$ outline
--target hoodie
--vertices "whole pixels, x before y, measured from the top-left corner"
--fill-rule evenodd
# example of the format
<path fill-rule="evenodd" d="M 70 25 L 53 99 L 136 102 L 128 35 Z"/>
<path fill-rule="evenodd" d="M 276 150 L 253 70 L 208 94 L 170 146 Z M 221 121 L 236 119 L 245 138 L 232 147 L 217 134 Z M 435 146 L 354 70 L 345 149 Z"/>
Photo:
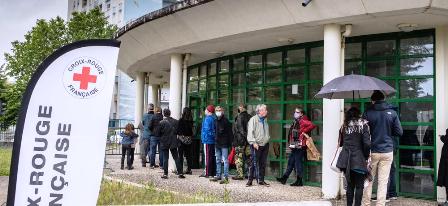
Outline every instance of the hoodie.
<path fill-rule="evenodd" d="M 403 130 L 399 119 L 396 110 L 398 108 L 384 101 L 377 101 L 369 107 L 363 114 L 363 118 L 367 120 L 370 128 L 371 136 L 371 153 L 386 153 L 393 152 L 394 148 L 395 137 L 399 137 L 403 135 Z"/>

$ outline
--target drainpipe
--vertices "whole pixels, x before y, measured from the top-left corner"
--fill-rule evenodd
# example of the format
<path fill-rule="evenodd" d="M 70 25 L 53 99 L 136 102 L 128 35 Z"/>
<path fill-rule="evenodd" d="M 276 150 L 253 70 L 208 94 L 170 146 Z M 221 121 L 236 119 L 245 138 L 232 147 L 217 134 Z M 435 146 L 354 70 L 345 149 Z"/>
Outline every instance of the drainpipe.
<path fill-rule="evenodd" d="M 186 107 L 187 105 L 187 71 L 188 63 L 190 59 L 191 55 L 190 53 L 186 53 L 184 56 L 183 63 L 183 67 L 182 88 L 182 109 Z"/>

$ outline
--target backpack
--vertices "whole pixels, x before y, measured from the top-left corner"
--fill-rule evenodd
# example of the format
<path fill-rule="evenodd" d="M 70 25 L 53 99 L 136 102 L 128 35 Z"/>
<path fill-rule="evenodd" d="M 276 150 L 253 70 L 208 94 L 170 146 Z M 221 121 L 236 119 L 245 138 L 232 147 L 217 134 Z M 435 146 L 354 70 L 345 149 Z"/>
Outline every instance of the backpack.
<path fill-rule="evenodd" d="M 160 137 L 161 135 L 160 121 L 162 121 L 162 118 L 160 118 L 160 115 L 155 115 L 152 120 L 150 125 L 149 126 L 150 129 L 153 136 Z"/>

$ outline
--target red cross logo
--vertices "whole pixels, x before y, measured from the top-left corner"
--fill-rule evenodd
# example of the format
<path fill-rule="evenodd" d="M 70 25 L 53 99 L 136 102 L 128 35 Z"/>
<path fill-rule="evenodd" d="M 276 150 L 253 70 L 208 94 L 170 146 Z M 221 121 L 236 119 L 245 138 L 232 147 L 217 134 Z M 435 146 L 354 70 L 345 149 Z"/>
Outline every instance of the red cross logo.
<path fill-rule="evenodd" d="M 80 81 L 80 89 L 85 90 L 87 90 L 89 82 L 90 83 L 96 83 L 97 76 L 95 75 L 90 75 L 90 67 L 83 67 L 82 70 L 82 74 L 76 73 L 73 76 L 73 81 Z"/>

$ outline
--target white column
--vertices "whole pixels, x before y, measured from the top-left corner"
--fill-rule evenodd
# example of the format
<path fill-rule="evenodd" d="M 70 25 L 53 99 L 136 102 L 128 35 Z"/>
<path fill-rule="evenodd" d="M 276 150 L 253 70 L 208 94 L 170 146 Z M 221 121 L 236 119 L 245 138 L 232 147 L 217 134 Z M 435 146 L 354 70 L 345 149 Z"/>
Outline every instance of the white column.
<path fill-rule="evenodd" d="M 169 107 L 171 111 L 171 116 L 176 119 L 179 119 L 181 115 L 181 105 L 182 101 L 181 97 L 182 91 L 182 61 L 183 59 L 181 54 L 172 54 L 171 57 L 170 79 L 170 90 Z"/>
<path fill-rule="evenodd" d="M 142 119 L 144 106 L 143 107 L 144 101 L 144 80 L 145 78 L 144 73 L 140 72 L 138 72 L 136 76 L 136 91 L 135 110 L 135 125 L 138 126 Z"/>
<path fill-rule="evenodd" d="M 144 90 L 144 101 L 143 105 L 144 107 L 143 111 L 145 114 L 148 110 L 148 101 L 149 89 L 148 78 L 147 73 L 144 73 L 145 78 L 143 79 L 145 79 Z"/>
<path fill-rule="evenodd" d="M 325 198 L 337 198 L 339 191 L 339 179 L 340 175 L 329 168 L 338 142 L 338 131 L 341 124 L 341 108 L 342 100 L 333 100 L 323 99 L 323 142 L 322 175 L 322 191 Z M 340 68 L 341 62 L 341 32 L 340 25 L 334 24 L 329 24 L 324 26 L 324 75 L 323 80 L 324 85 L 333 79 L 343 75 Z"/>
<path fill-rule="evenodd" d="M 446 107 L 448 103 L 448 96 L 446 93 L 448 90 L 448 26 L 442 26 L 436 28 L 435 44 L 436 52 L 435 50 L 436 62 L 436 71 L 435 75 L 436 81 L 436 106 L 437 110 L 436 121 L 436 149 L 437 147 L 436 155 L 437 165 L 439 165 L 443 143 L 440 140 L 439 135 L 445 135 L 445 129 L 448 128 L 448 116 L 447 114 L 448 110 Z M 437 187 L 437 201 L 442 202 L 446 201 L 445 189 L 441 187 Z"/>
<path fill-rule="evenodd" d="M 149 103 L 153 103 L 154 105 L 158 105 L 158 98 L 157 100 L 158 94 L 158 85 L 153 84 L 153 85 L 150 86 L 149 95 Z"/>
<path fill-rule="evenodd" d="M 183 69 L 182 86 L 182 109 L 186 107 L 187 105 L 187 68 L 185 68 Z"/>

